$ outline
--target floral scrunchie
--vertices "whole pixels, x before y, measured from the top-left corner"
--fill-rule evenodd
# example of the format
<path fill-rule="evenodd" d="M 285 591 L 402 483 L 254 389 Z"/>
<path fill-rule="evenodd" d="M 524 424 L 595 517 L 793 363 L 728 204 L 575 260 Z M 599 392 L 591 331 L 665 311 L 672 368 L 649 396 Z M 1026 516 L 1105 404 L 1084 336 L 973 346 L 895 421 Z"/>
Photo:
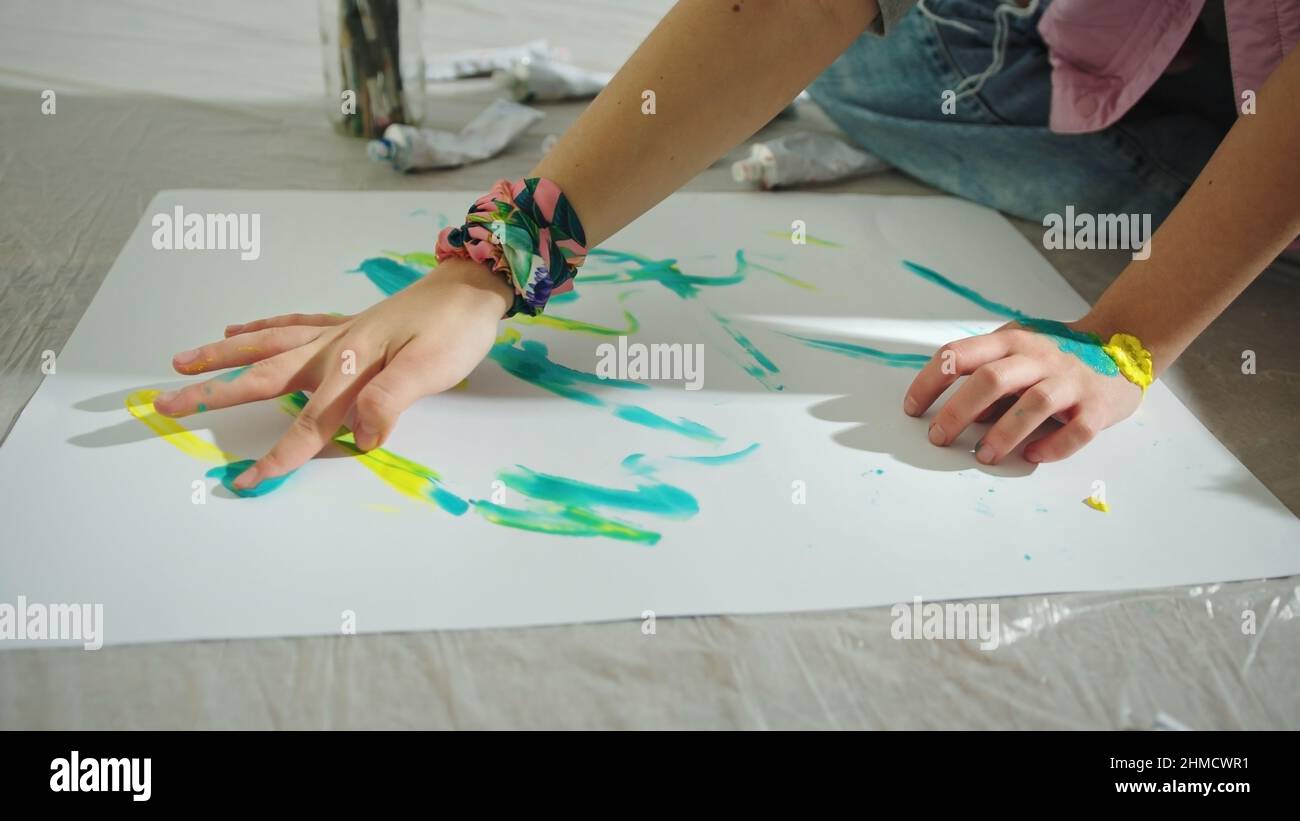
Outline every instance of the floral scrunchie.
<path fill-rule="evenodd" d="M 453 257 L 470 259 L 487 265 L 494 271 L 505 275 L 515 292 L 514 303 L 504 316 L 541 314 L 552 295 L 572 290 L 577 267 L 586 260 L 585 233 L 576 213 L 556 184 L 544 178 L 527 178 L 513 182 L 500 180 L 471 206 L 463 225 L 446 227 L 439 234 L 434 255 L 440 261 Z"/>

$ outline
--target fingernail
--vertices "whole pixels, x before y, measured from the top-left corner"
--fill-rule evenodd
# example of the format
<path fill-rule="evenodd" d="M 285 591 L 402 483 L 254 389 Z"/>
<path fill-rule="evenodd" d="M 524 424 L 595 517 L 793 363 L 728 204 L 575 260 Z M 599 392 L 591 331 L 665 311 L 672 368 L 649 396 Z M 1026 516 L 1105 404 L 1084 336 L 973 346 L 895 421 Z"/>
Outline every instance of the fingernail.
<path fill-rule="evenodd" d="M 942 428 L 937 423 L 931 425 L 929 428 L 929 440 L 936 445 L 944 445 L 946 442 L 946 435 Z"/>
<path fill-rule="evenodd" d="M 177 398 L 179 391 L 177 390 L 171 390 L 157 395 L 154 400 L 155 406 L 159 404 L 169 404 Z"/>
<path fill-rule="evenodd" d="M 992 449 L 983 445 L 982 440 L 976 450 L 976 459 L 983 464 L 992 464 L 994 460 L 994 453 Z"/>
<path fill-rule="evenodd" d="M 904 405 L 903 405 L 905 413 L 909 415 L 916 415 L 919 407 L 917 402 L 909 395 L 905 397 Z"/>
<path fill-rule="evenodd" d="M 234 333 L 244 326 L 242 324 L 233 324 L 226 326 L 225 331 L 228 334 Z"/>
<path fill-rule="evenodd" d="M 1026 451 L 1024 454 L 1024 458 L 1028 461 L 1034 463 L 1038 463 L 1040 459 L 1039 455 L 1035 452 Z"/>
<path fill-rule="evenodd" d="M 370 451 L 377 443 L 377 437 L 368 427 L 359 422 L 354 430 L 354 436 L 357 447 L 364 451 Z"/>
<path fill-rule="evenodd" d="M 174 361 L 178 364 L 185 365 L 197 359 L 199 355 L 199 349 L 192 349 L 175 354 Z"/>
<path fill-rule="evenodd" d="M 247 489 L 256 485 L 259 479 L 259 470 L 257 466 L 253 465 L 237 477 L 234 482 L 234 486 L 240 489 Z"/>

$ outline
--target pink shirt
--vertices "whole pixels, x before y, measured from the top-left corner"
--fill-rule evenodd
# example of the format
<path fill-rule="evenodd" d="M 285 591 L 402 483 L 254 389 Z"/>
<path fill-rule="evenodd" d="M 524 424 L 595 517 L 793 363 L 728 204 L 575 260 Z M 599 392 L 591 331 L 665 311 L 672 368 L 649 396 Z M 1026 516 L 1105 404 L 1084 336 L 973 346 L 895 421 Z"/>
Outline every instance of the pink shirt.
<path fill-rule="evenodd" d="M 1099 131 L 1118 121 L 1149 89 L 1170 66 L 1203 9 L 1206 0 L 1055 0 L 1044 13 L 1037 27 L 1049 49 L 1053 89 L 1049 125 L 1054 132 L 1073 134 Z M 1239 111 L 1245 91 L 1256 91 L 1300 39 L 1300 0 L 1224 0 L 1229 52 Z"/>

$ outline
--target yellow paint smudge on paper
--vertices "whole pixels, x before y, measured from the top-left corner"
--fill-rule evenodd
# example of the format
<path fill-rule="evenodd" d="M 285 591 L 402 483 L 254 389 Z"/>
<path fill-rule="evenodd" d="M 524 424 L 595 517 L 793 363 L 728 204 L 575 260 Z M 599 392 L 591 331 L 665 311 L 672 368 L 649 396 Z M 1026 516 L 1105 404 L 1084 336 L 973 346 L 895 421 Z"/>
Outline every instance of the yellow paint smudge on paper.
<path fill-rule="evenodd" d="M 1106 513 L 1111 512 L 1108 503 L 1095 497 L 1090 497 L 1083 499 L 1084 504 L 1098 511 Z"/>
<path fill-rule="evenodd" d="M 153 401 L 160 391 L 147 389 L 133 392 L 127 397 L 126 406 L 131 414 L 170 444 L 189 456 L 205 461 L 223 464 L 237 461 L 238 457 L 229 454 L 186 428 L 176 420 L 158 413 L 154 407 Z"/>

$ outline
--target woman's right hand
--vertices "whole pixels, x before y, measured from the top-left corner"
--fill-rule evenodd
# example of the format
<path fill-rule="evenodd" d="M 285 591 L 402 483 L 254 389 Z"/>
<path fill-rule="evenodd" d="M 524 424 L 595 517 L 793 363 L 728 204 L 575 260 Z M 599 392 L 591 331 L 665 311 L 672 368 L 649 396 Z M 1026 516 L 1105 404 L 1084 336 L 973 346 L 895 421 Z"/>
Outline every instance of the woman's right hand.
<path fill-rule="evenodd" d="M 354 316 L 290 314 L 227 327 L 224 339 L 174 356 L 173 365 L 178 372 L 192 375 L 246 365 L 252 366 L 232 379 L 227 373 L 156 397 L 155 410 L 170 417 L 195 413 L 201 405 L 210 410 L 278 397 L 301 389 L 312 396 L 276 445 L 234 481 L 235 488 L 248 489 L 269 478 L 282 476 L 306 463 L 331 440 L 353 407 L 356 445 L 364 451 L 377 447 L 390 435 L 400 414 L 419 398 L 454 387 L 484 358 L 496 338 L 498 322 L 514 299 L 505 278 L 472 261 L 451 258 L 419 281 Z"/>

